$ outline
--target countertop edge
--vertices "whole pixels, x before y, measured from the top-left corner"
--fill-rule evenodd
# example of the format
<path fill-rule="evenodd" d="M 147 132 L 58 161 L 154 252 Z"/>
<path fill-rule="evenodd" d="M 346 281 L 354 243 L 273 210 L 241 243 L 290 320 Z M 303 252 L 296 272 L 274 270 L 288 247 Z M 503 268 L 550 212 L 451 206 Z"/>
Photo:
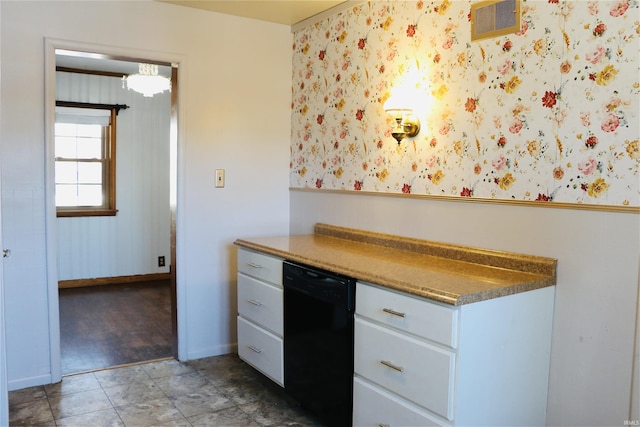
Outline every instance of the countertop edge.
<path fill-rule="evenodd" d="M 431 288 L 411 286 L 411 284 L 401 282 L 389 277 L 384 277 L 361 270 L 351 269 L 345 266 L 294 253 L 243 239 L 235 239 L 234 245 L 261 252 L 287 260 L 331 271 L 353 277 L 362 282 L 367 282 L 453 306 L 458 306 L 506 296 L 551 286 L 555 286 L 556 282 L 555 267 L 555 261 L 553 264 L 552 275 L 540 274 L 536 272 L 530 272 L 532 276 L 530 281 L 522 282 L 515 285 L 462 294 L 457 294 Z"/>

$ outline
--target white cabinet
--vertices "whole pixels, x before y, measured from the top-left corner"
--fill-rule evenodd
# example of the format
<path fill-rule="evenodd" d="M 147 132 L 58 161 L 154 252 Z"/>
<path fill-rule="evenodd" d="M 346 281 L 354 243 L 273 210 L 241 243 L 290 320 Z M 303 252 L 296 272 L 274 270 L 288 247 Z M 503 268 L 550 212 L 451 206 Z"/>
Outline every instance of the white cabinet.
<path fill-rule="evenodd" d="M 424 410 L 392 393 L 385 390 L 380 387 L 367 382 L 361 378 L 356 376 L 354 379 L 354 399 L 353 403 L 354 409 L 354 427 L 363 426 L 440 426 L 442 422 L 428 413 Z"/>
<path fill-rule="evenodd" d="M 545 421 L 554 293 L 554 288 L 550 287 L 461 306 L 450 306 L 368 284 L 358 283 L 356 294 L 354 402 L 354 426 L 471 425 L 544 425 Z"/>
<path fill-rule="evenodd" d="M 239 357 L 280 385 L 284 385 L 283 362 L 283 300 L 282 277 L 282 259 L 241 248 L 238 252 L 238 317 L 237 321 L 238 335 L 238 351 Z"/>

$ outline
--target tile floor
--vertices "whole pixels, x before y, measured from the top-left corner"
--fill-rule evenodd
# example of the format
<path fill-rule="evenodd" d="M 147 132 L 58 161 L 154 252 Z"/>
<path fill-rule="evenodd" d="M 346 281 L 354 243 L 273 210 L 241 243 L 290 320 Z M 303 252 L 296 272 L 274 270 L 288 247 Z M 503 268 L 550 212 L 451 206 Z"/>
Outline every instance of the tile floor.
<path fill-rule="evenodd" d="M 288 426 L 321 426 L 314 419 L 288 400 L 280 389 L 239 359 L 236 354 L 231 354 L 181 363 L 173 359 L 104 370 L 64 377 L 61 383 L 24 389 L 10 392 L 10 425 L 67 426 L 87 427 L 108 426 Z"/>

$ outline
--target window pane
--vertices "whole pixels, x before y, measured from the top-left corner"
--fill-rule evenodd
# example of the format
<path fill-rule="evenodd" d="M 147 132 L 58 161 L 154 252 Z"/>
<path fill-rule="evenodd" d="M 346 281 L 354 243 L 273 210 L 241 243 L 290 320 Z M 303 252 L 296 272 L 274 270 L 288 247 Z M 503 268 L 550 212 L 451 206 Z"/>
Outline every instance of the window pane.
<path fill-rule="evenodd" d="M 74 137 L 56 136 L 55 141 L 55 158 L 76 158 L 76 138 Z"/>
<path fill-rule="evenodd" d="M 73 123 L 56 123 L 55 126 L 55 134 L 57 135 L 68 136 L 75 136 L 77 133 L 76 129 L 77 125 Z"/>
<path fill-rule="evenodd" d="M 102 164 L 97 162 L 78 162 L 78 182 L 84 184 L 102 184 Z"/>
<path fill-rule="evenodd" d="M 55 180 L 56 184 L 62 183 L 63 184 L 73 184 L 77 183 L 78 171 L 77 162 L 64 162 L 56 161 L 55 164 Z"/>
<path fill-rule="evenodd" d="M 77 127 L 77 133 L 78 137 L 88 137 L 101 138 L 102 134 L 102 126 L 93 124 L 78 124 Z"/>
<path fill-rule="evenodd" d="M 102 206 L 102 187 L 99 185 L 78 185 L 78 206 Z"/>
<path fill-rule="evenodd" d="M 78 138 L 77 154 L 77 158 L 82 159 L 102 159 L 102 138 Z"/>
<path fill-rule="evenodd" d="M 77 185 L 72 185 L 56 184 L 56 192 L 55 196 L 56 202 L 56 206 L 68 207 L 71 206 L 77 206 Z"/>

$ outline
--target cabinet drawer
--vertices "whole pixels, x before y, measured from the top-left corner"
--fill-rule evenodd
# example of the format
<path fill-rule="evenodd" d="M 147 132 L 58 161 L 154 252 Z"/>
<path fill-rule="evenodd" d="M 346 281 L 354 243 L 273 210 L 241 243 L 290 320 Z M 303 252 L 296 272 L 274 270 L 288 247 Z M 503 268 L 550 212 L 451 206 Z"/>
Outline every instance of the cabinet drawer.
<path fill-rule="evenodd" d="M 398 426 L 441 426 L 446 424 L 436 418 L 392 394 L 370 384 L 357 377 L 354 378 L 353 403 L 353 425 L 361 427 Z"/>
<path fill-rule="evenodd" d="M 243 273 L 256 278 L 270 282 L 279 286 L 282 286 L 282 259 L 241 248 L 238 251 L 238 270 Z"/>
<path fill-rule="evenodd" d="M 356 313 L 360 315 L 384 324 L 415 335 L 435 341 L 453 348 L 457 347 L 457 325 L 458 313 L 457 309 L 446 307 L 421 299 L 363 284 L 359 282 L 357 286 Z"/>
<path fill-rule="evenodd" d="M 251 320 L 278 335 L 282 336 L 283 332 L 283 289 L 273 286 L 238 272 L 238 311 L 242 316 Z"/>
<path fill-rule="evenodd" d="M 283 343 L 282 339 L 240 317 L 237 318 L 238 327 L 238 354 L 240 358 L 248 363 L 283 387 L 284 382 L 283 373 Z"/>
<path fill-rule="evenodd" d="M 357 374 L 441 416 L 452 419 L 455 355 L 454 353 L 370 322 L 357 318 L 355 322 L 354 357 L 354 369 Z"/>

